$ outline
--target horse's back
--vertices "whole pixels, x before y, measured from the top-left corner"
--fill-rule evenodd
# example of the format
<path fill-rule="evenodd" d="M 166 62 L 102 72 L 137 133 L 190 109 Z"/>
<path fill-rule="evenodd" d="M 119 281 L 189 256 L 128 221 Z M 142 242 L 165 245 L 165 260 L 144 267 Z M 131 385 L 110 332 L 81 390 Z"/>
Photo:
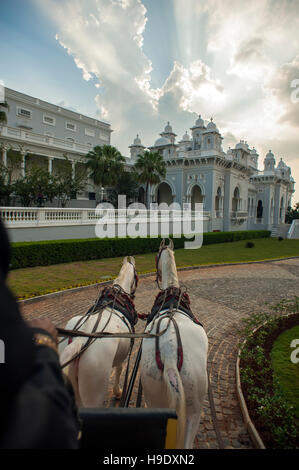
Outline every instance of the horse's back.
<path fill-rule="evenodd" d="M 195 323 L 189 318 L 182 314 L 178 313 L 174 317 L 178 326 L 180 338 L 182 345 L 182 365 L 180 374 L 186 397 L 186 404 L 188 409 L 188 403 L 192 403 L 192 408 L 196 407 L 196 402 L 200 407 L 207 391 L 207 361 L 208 341 L 207 336 L 202 326 Z M 142 380 L 145 388 L 144 393 L 148 397 L 148 401 L 163 406 L 166 399 L 163 394 L 163 389 L 162 372 L 158 367 L 156 360 L 156 346 L 155 339 L 143 339 L 141 364 L 142 372 Z M 174 326 L 170 323 L 165 333 L 159 337 L 158 346 L 162 364 L 171 363 L 177 368 L 179 349 L 178 340 Z M 168 318 L 161 319 L 160 332 L 167 327 L 168 322 Z M 157 322 L 151 332 L 156 333 Z M 147 331 L 151 330 L 149 325 Z"/>

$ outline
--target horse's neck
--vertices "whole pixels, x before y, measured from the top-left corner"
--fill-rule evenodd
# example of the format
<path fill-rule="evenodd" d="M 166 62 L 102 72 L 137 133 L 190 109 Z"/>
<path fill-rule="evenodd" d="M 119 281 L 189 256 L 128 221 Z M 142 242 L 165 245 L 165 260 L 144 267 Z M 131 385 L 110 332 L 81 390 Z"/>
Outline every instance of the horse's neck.
<path fill-rule="evenodd" d="M 134 276 L 133 270 L 133 266 L 128 263 L 124 265 L 120 271 L 119 276 L 114 280 L 113 285 L 116 284 L 120 285 L 125 292 L 130 293 L 131 293 L 131 288 L 133 281 L 133 274 Z"/>
<path fill-rule="evenodd" d="M 171 286 L 173 286 L 179 288 L 179 284 L 176 266 L 175 262 L 174 257 L 168 250 L 166 250 L 162 253 L 161 258 L 161 262 L 162 284 L 162 289 L 164 290 Z"/>

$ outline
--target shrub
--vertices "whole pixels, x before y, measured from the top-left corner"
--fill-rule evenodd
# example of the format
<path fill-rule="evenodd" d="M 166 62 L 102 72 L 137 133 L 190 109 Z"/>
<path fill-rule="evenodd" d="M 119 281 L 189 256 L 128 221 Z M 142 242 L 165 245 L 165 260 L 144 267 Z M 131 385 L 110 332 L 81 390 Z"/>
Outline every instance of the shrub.
<path fill-rule="evenodd" d="M 161 244 L 161 237 L 158 238 L 131 238 L 81 239 L 45 241 L 35 242 L 21 242 L 12 244 L 12 256 L 11 269 L 39 266 L 43 266 L 69 262 L 108 258 L 156 252 Z M 258 231 L 221 232 L 203 233 L 203 245 L 228 242 L 256 238 L 265 238 L 270 236 L 270 231 L 262 230 Z M 175 249 L 183 248 L 186 237 L 173 238 Z"/>
<path fill-rule="evenodd" d="M 248 241 L 245 245 L 246 248 L 253 248 L 255 246 L 253 242 Z"/>

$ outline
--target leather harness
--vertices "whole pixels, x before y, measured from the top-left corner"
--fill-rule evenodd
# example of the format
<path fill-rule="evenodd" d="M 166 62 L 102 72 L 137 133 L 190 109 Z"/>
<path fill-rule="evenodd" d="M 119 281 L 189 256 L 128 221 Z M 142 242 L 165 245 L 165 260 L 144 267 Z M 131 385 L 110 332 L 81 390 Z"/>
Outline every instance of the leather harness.
<path fill-rule="evenodd" d="M 103 289 L 94 305 L 87 311 L 83 318 L 80 318 L 73 329 L 73 331 L 79 330 L 88 319 L 93 315 L 98 314 L 97 318 L 91 333 L 95 333 L 102 317 L 103 311 L 107 308 L 111 308 L 111 313 L 104 327 L 101 331 L 102 334 L 110 321 L 112 314 L 116 314 L 126 325 L 131 333 L 135 333 L 134 327 L 138 320 L 138 317 L 133 300 L 138 283 L 138 278 L 135 267 L 131 262 L 134 268 L 134 279 L 131 287 L 132 293 L 130 294 L 124 291 L 120 285 L 116 284 L 107 287 Z M 89 337 L 86 343 L 74 357 L 62 365 L 63 368 L 70 364 L 74 360 L 78 358 L 97 338 Z M 131 338 L 130 355 L 132 350 L 134 340 Z M 69 345 L 72 340 L 70 337 L 68 341 Z M 123 316 L 118 315 L 119 311 Z"/>
<path fill-rule="evenodd" d="M 164 365 L 161 358 L 161 354 L 159 346 L 159 341 L 160 337 L 159 335 L 161 322 L 164 318 L 168 318 L 167 329 L 171 321 L 174 327 L 177 339 L 177 367 L 180 372 L 183 364 L 183 350 L 181 338 L 178 326 L 174 316 L 177 313 L 185 314 L 189 318 L 195 323 L 203 327 L 202 323 L 199 322 L 191 311 L 189 295 L 180 288 L 171 286 L 164 290 L 161 290 L 159 283 L 161 277 L 158 266 L 163 250 L 169 248 L 166 246 L 162 246 L 159 251 L 156 257 L 156 282 L 160 291 L 156 297 L 155 302 L 150 314 L 147 319 L 147 324 L 152 322 L 153 324 L 150 330 L 151 332 L 157 319 L 157 327 L 156 332 L 158 336 L 155 339 L 155 357 L 158 368 L 162 371 L 164 370 Z"/>

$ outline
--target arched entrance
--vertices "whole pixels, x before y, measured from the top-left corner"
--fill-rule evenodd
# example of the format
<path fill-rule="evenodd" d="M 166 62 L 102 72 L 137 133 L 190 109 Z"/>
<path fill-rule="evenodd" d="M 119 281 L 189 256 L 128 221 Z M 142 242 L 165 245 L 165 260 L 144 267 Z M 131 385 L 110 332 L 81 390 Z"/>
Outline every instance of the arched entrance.
<path fill-rule="evenodd" d="M 173 197 L 171 188 L 166 182 L 163 182 L 158 186 L 157 191 L 157 203 L 159 204 L 163 203 L 167 203 L 168 205 L 172 204 L 173 200 Z"/>
<path fill-rule="evenodd" d="M 138 193 L 138 202 L 143 203 L 141 204 L 145 204 L 145 191 L 143 187 L 140 187 Z"/>
<path fill-rule="evenodd" d="M 195 210 L 195 204 L 198 203 L 203 203 L 203 196 L 201 188 L 197 185 L 196 185 L 192 188 L 191 197 L 191 210 Z"/>

